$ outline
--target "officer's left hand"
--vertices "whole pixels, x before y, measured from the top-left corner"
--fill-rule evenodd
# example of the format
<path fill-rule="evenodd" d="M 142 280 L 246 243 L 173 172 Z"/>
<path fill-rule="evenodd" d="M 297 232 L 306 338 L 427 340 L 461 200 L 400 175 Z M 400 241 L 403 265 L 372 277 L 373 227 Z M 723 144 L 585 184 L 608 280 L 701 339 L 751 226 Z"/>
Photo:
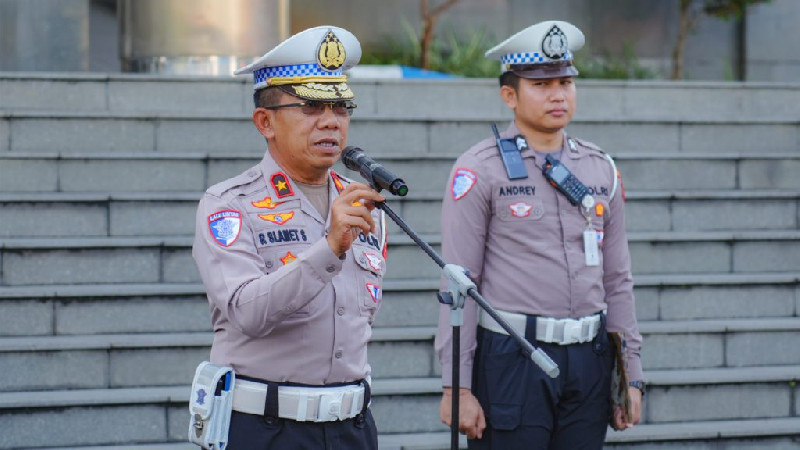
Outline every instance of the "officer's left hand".
<path fill-rule="evenodd" d="M 350 247 L 360 231 L 367 234 L 376 228 L 370 212 L 375 207 L 374 202 L 380 202 L 386 199 L 373 189 L 361 183 L 353 182 L 344 189 L 332 204 L 330 214 L 330 228 L 326 238 L 331 249 L 336 255 L 341 257 Z"/>
<path fill-rule="evenodd" d="M 641 417 L 642 393 L 637 387 L 628 387 L 629 395 L 631 403 L 631 409 L 632 415 L 629 419 L 621 407 L 615 406 L 613 413 L 613 421 L 612 426 L 615 430 L 622 431 L 631 428 L 640 422 Z"/>

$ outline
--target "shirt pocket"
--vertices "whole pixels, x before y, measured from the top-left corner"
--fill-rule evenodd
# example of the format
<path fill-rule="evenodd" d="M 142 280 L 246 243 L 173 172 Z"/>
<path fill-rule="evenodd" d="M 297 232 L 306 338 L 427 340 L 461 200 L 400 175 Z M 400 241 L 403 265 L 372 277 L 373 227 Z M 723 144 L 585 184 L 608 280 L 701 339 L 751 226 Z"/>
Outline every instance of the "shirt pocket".
<path fill-rule="evenodd" d="M 382 299 L 382 283 L 386 268 L 386 264 L 381 252 L 368 245 L 354 244 L 351 249 L 357 273 L 358 285 L 356 288 L 358 293 L 357 298 L 359 309 L 361 315 L 369 318 L 371 323 L 380 306 Z"/>
<path fill-rule="evenodd" d="M 256 234 L 255 238 L 257 242 L 259 256 L 263 259 L 264 263 L 265 273 L 270 274 L 275 272 L 284 266 L 293 265 L 300 254 L 310 248 L 311 244 L 305 231 L 301 229 L 297 230 L 295 229 L 277 229 L 260 231 Z M 313 300 L 293 312 L 290 317 L 295 316 L 305 316 L 309 314 L 311 310 L 311 304 L 315 302 Z M 277 236 L 282 236 L 281 240 Z"/>

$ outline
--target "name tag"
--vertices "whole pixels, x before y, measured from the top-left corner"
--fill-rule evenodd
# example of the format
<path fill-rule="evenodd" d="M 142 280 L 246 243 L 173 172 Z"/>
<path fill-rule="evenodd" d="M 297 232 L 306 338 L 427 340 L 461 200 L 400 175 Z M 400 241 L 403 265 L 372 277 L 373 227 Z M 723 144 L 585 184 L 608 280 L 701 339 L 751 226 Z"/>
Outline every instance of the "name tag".
<path fill-rule="evenodd" d="M 598 266 L 600 261 L 599 254 L 599 249 L 597 239 L 597 232 L 593 229 L 586 229 L 583 233 L 584 248 L 585 254 L 585 262 L 587 266 Z"/>

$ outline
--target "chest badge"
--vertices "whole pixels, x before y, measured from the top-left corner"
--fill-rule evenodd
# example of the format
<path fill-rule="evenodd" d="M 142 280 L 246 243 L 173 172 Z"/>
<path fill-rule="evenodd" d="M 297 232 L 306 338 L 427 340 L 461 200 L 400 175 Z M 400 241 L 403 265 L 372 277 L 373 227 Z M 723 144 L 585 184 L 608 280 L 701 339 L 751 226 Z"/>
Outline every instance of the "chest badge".
<path fill-rule="evenodd" d="M 529 205 L 523 202 L 519 202 L 514 204 L 509 205 L 509 207 L 513 216 L 522 218 L 523 217 L 528 217 L 530 214 L 533 207 L 532 205 Z"/>
<path fill-rule="evenodd" d="M 291 212 L 272 214 L 258 214 L 258 217 L 266 221 L 274 223 L 279 225 L 283 225 L 294 217 L 294 211 L 289 211 Z"/>
<path fill-rule="evenodd" d="M 366 287 L 374 303 L 379 303 L 381 299 L 382 295 L 382 290 L 381 286 L 371 283 L 366 283 Z"/>
<path fill-rule="evenodd" d="M 287 265 L 293 262 L 297 259 L 295 255 L 293 255 L 290 250 L 284 257 L 280 258 L 281 262 L 285 265 Z"/>
<path fill-rule="evenodd" d="M 376 254 L 369 252 L 364 252 L 364 256 L 368 264 L 374 271 L 378 273 L 382 273 L 383 269 L 383 262 L 381 258 Z"/>
<path fill-rule="evenodd" d="M 286 202 L 273 202 L 270 196 L 266 196 L 263 200 L 255 202 L 250 202 L 254 207 L 259 208 L 273 209 L 276 207 Z"/>
<path fill-rule="evenodd" d="M 454 200 L 458 200 L 462 198 L 470 191 L 477 181 L 477 176 L 470 170 L 463 168 L 456 169 L 451 188 L 452 194 Z"/>
<path fill-rule="evenodd" d="M 222 246 L 227 247 L 233 244 L 237 239 L 240 233 L 242 220 L 241 215 L 238 211 L 230 210 L 222 210 L 214 213 L 208 216 L 208 220 L 209 230 L 212 236 L 217 243 Z"/>

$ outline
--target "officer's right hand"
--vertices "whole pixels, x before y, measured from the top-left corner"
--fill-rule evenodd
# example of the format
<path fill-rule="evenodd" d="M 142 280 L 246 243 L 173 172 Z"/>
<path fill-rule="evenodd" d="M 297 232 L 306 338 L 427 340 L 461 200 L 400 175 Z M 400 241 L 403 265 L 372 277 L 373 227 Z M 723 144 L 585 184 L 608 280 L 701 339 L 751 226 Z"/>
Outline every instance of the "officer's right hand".
<path fill-rule="evenodd" d="M 330 214 L 330 227 L 326 238 L 331 249 L 340 258 L 350 247 L 360 231 L 366 234 L 376 229 L 370 211 L 375 207 L 374 202 L 380 202 L 386 199 L 376 191 L 365 184 L 353 182 L 344 189 L 332 204 Z"/>
<path fill-rule="evenodd" d="M 486 422 L 484 413 L 477 399 L 468 388 L 460 388 L 459 397 L 459 431 L 464 434 L 470 439 L 481 439 L 483 431 L 486 427 Z M 446 386 L 443 390 L 443 394 L 440 406 L 440 417 L 443 423 L 450 426 L 452 419 L 452 389 Z"/>

